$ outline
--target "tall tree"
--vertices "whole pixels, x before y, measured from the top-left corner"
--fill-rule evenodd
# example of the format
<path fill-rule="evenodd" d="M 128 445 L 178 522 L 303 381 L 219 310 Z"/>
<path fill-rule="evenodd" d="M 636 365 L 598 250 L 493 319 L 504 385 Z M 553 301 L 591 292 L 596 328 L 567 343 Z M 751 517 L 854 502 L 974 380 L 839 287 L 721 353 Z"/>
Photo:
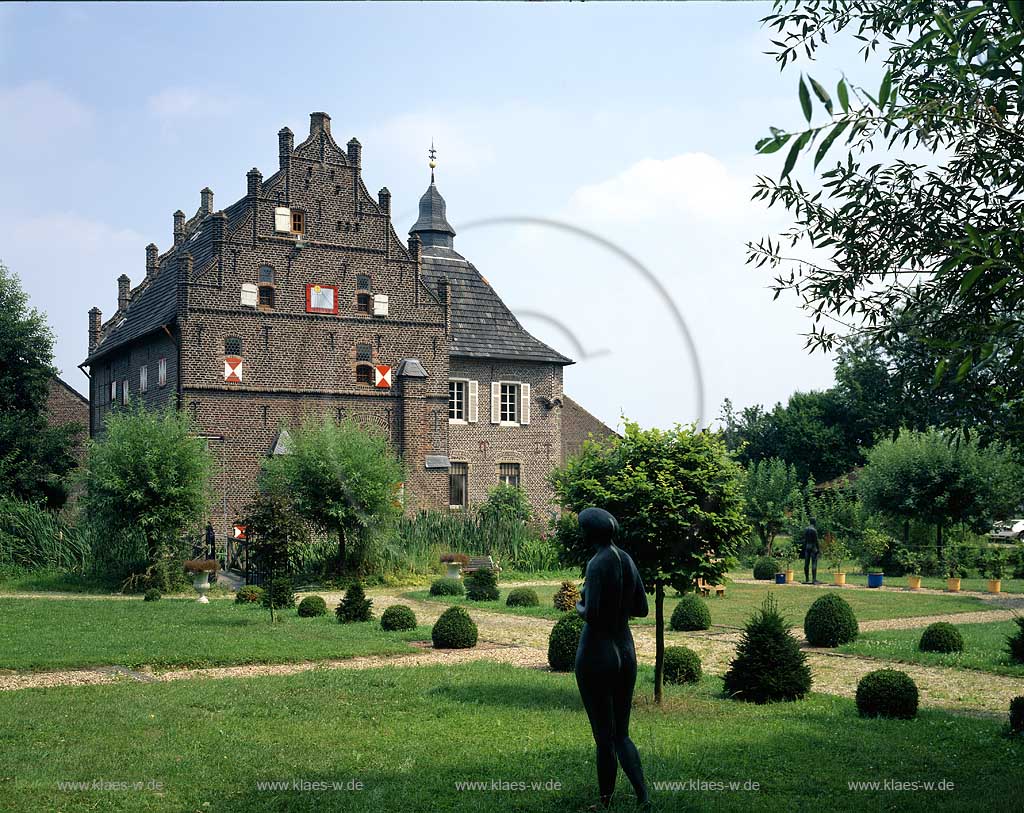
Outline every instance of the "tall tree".
<path fill-rule="evenodd" d="M 758 177 L 754 197 L 787 209 L 795 223 L 786 233 L 749 245 L 748 261 L 776 269 L 775 291 L 795 291 L 814 320 L 808 339 L 808 347 L 832 349 L 842 333 L 857 333 L 888 349 L 909 340 L 926 348 L 932 363 L 904 368 L 916 389 L 949 387 L 954 393 L 974 381 L 977 407 L 996 412 L 1021 401 L 1024 387 L 1024 122 L 1020 116 L 1024 90 L 1024 9 L 1018 0 L 968 5 L 958 0 L 777 0 L 772 14 L 764 19 L 781 68 L 813 55 L 844 32 L 860 41 L 865 59 L 879 60 L 878 81 L 868 88 L 841 78 L 832 90 L 810 76 L 800 76 L 797 94 L 807 125 L 787 130 L 775 128 L 756 145 L 761 154 L 787 150 L 781 178 Z M 800 155 L 813 152 L 814 183 L 794 176 Z M 979 416 L 974 411 L 960 421 L 972 424 Z"/>
<path fill-rule="evenodd" d="M 621 524 L 616 542 L 633 557 L 647 590 L 655 595 L 656 650 L 655 699 L 661 701 L 664 670 L 664 599 L 666 585 L 688 591 L 700 577 L 716 583 L 721 579 L 738 542 L 749 530 L 742 513 L 742 472 L 725 447 L 720 434 L 677 425 L 672 430 L 641 429 L 635 422 L 626 421 L 624 435 L 586 442 L 581 451 L 550 475 L 557 503 L 576 514 L 591 505 L 610 511 Z M 594 552 L 585 546 L 581 535 L 570 530 L 558 535 L 568 561 L 583 566 Z"/>
<path fill-rule="evenodd" d="M 67 498 L 66 475 L 77 465 L 71 449 L 76 435 L 85 427 L 68 426 L 56 428 L 49 426 L 47 420 L 47 399 L 50 382 L 56 371 L 53 365 L 53 336 L 44 315 L 29 305 L 28 298 L 17 276 L 0 263 L 0 491 L 30 501 L 40 501 L 52 508 L 59 508 Z"/>
<path fill-rule="evenodd" d="M 345 573 L 352 558 L 358 568 L 372 532 L 397 518 L 401 512 L 396 495 L 397 487 L 405 479 L 403 467 L 383 435 L 364 429 L 352 420 L 336 422 L 325 417 L 309 419 L 289 433 L 288 453 L 268 459 L 264 466 L 269 487 L 290 492 L 296 510 L 313 525 L 338 537 L 337 572 Z M 355 550 L 350 550 L 350 542 L 355 544 Z"/>
<path fill-rule="evenodd" d="M 750 462 L 744 480 L 744 509 L 747 520 L 758 534 L 766 555 L 771 556 L 775 536 L 788 524 L 788 518 L 801 503 L 800 482 L 793 466 L 778 458 L 772 458 L 767 460 Z"/>

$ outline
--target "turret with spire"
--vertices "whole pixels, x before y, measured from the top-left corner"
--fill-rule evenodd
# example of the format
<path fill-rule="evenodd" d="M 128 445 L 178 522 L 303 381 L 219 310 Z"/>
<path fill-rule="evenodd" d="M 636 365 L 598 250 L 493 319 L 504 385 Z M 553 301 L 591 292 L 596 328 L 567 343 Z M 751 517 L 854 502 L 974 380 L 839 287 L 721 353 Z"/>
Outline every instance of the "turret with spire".
<path fill-rule="evenodd" d="M 446 218 L 446 203 L 436 187 L 434 172 L 437 164 L 436 151 L 432 142 L 429 152 L 429 166 L 431 170 L 431 180 L 430 185 L 419 201 L 419 216 L 409 233 L 418 235 L 424 248 L 436 246 L 453 249 L 454 230 Z"/>

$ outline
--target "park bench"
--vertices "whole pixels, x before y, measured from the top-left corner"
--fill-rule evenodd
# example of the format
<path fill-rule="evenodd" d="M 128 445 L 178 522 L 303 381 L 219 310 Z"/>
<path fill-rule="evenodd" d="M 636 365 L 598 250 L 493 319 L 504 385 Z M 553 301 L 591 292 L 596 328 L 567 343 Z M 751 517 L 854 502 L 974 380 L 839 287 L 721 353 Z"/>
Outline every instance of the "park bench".
<path fill-rule="evenodd" d="M 500 572 L 500 568 L 493 560 L 492 556 L 479 556 L 477 557 L 470 557 L 468 562 L 462 569 L 463 574 L 471 573 L 480 570 L 489 570 L 496 573 Z"/>
<path fill-rule="evenodd" d="M 712 590 L 714 590 L 717 597 L 724 597 L 726 589 L 724 585 L 710 585 L 703 579 L 697 579 L 697 588 L 703 597 L 709 597 Z"/>

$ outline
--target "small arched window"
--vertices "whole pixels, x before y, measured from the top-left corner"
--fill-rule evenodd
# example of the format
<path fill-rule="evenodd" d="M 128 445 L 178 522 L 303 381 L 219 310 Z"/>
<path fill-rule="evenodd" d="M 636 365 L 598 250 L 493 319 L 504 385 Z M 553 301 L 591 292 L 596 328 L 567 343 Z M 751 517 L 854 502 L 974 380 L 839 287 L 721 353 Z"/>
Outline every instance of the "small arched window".
<path fill-rule="evenodd" d="M 369 290 L 371 286 L 371 279 L 369 275 L 365 274 L 356 274 L 356 290 Z"/>

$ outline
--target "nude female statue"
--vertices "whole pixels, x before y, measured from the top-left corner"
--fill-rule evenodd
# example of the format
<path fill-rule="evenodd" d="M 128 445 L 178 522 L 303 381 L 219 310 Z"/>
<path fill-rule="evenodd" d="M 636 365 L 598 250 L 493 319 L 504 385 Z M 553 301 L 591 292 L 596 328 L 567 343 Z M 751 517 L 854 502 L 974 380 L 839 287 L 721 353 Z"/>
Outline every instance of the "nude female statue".
<path fill-rule="evenodd" d="M 579 690 L 590 721 L 596 746 L 599 789 L 602 805 L 609 806 L 616 781 L 618 764 L 634 787 L 639 805 L 649 805 L 649 799 L 638 751 L 629 737 L 629 721 L 637 668 L 634 644 L 628 623 L 629 617 L 645 617 L 648 613 L 647 599 L 640 575 L 631 557 L 613 544 L 612 539 L 619 525 L 609 512 L 596 508 L 587 508 L 579 514 L 579 524 L 585 539 L 598 549 L 587 565 L 582 596 L 575 609 L 585 622 L 576 656 L 575 673 Z"/>

